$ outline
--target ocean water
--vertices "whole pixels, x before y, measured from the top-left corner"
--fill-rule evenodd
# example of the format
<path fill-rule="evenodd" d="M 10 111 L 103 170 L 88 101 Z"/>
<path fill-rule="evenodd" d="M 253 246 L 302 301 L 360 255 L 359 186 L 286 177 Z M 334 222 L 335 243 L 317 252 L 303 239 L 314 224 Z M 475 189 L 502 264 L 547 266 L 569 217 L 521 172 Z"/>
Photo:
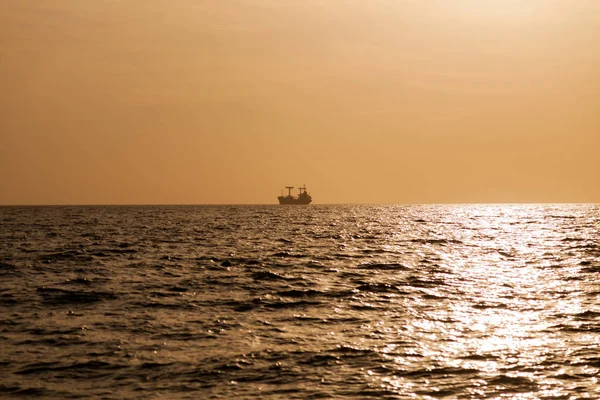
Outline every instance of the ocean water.
<path fill-rule="evenodd" d="M 215 206 L 0 207 L 0 398 L 37 398 L 312 399 L 544 398 L 551 399 L 600 398 L 600 205 L 404 205 Z"/>

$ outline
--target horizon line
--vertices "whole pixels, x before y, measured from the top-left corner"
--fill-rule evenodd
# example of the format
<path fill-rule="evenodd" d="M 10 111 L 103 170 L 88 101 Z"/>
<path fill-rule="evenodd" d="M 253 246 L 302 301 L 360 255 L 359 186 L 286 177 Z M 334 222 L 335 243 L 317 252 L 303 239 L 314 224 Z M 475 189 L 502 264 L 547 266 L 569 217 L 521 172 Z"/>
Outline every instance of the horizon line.
<path fill-rule="evenodd" d="M 27 204 L 0 204 L 0 207 L 94 207 L 105 206 L 109 207 L 130 206 L 223 206 L 280 206 L 287 207 L 286 205 L 282 205 L 275 203 L 58 203 L 54 204 L 50 203 L 31 203 Z M 316 203 L 305 205 L 300 205 L 305 207 L 327 205 L 325 206 L 334 205 L 543 205 L 560 204 L 564 205 L 571 204 L 581 204 L 598 205 L 600 202 L 457 202 L 448 202 L 432 203 L 428 202 L 418 203 L 397 203 L 383 202 L 381 203 Z"/>

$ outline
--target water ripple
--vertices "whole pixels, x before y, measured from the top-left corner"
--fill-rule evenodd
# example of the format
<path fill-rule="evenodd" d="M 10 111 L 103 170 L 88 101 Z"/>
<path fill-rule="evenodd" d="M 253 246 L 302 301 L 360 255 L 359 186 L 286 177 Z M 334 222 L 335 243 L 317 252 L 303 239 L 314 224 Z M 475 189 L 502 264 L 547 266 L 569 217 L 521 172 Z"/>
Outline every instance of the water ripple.
<path fill-rule="evenodd" d="M 246 206 L 0 207 L 0 345 L 2 349 L 0 397 L 89 398 L 159 397 L 174 398 L 262 398 L 266 399 L 313 398 L 389 399 L 412 398 L 600 398 L 598 327 L 600 312 L 600 208 L 596 205 L 521 205 L 325 206 L 302 207 Z"/>

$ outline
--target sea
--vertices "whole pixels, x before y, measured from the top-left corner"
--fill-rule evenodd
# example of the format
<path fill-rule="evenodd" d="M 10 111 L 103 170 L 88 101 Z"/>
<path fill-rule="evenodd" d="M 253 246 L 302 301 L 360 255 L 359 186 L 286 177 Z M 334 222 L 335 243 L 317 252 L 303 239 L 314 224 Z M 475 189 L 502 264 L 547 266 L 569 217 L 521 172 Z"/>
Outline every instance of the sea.
<path fill-rule="evenodd" d="M 305 206 L 253 205 L 196 206 L 60 206 L 0 207 L 0 398 L 97 399 L 502 399 L 600 399 L 600 204 L 396 205 L 313 205 Z"/>

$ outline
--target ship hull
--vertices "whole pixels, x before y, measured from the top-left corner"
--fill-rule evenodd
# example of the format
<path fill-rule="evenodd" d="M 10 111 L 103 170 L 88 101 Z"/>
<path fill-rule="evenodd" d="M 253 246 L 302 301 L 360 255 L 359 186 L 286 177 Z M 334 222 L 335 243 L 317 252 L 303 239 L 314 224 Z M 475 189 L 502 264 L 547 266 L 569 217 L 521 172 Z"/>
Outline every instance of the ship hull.
<path fill-rule="evenodd" d="M 279 198 L 278 196 L 279 204 L 282 205 L 307 205 L 313 200 L 310 198 L 298 198 L 286 196 L 280 196 Z"/>

